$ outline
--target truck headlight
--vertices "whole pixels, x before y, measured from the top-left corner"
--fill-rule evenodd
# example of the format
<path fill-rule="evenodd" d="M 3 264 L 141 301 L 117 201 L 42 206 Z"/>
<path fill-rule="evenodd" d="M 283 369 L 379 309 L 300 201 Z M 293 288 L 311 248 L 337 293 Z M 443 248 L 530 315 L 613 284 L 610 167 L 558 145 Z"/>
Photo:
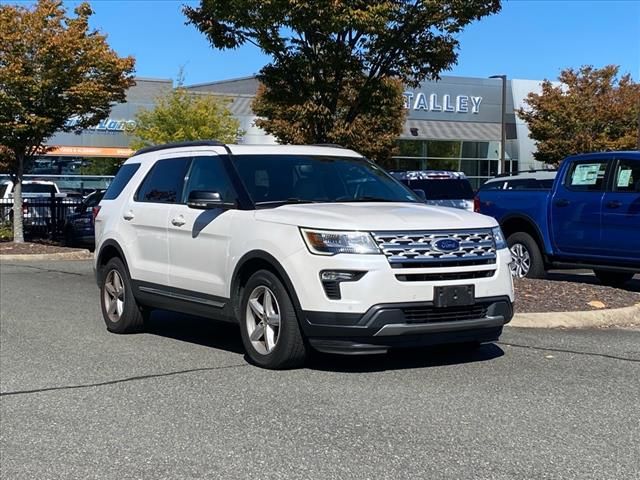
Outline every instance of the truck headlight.
<path fill-rule="evenodd" d="M 302 236 L 310 252 L 319 255 L 334 255 L 342 253 L 353 254 L 378 254 L 380 251 L 376 243 L 370 234 L 366 232 L 317 230 L 301 229 Z"/>
<path fill-rule="evenodd" d="M 493 227 L 491 231 L 493 236 L 496 248 L 497 249 L 504 249 L 508 247 L 506 240 L 502 231 L 500 227 L 498 225 L 497 227 Z"/>

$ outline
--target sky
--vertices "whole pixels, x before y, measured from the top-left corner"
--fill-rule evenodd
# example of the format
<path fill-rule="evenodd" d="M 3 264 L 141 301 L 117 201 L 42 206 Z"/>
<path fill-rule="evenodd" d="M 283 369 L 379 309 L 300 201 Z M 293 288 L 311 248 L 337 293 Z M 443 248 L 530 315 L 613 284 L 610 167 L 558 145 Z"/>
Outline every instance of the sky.
<path fill-rule="evenodd" d="M 501 12 L 470 25 L 458 37 L 460 44 L 458 64 L 451 70 L 441 74 L 477 77 L 505 74 L 510 78 L 527 79 L 556 79 L 562 69 L 587 64 L 599 67 L 609 64 L 621 65 L 621 73 L 630 73 L 635 81 L 640 81 L 640 0 L 615 1 L 561 0 L 505 0 Z M 187 85 L 247 76 L 258 72 L 270 59 L 253 46 L 223 52 L 212 49 L 205 37 L 192 25 L 186 25 L 186 19 L 181 10 L 184 4 L 195 5 L 200 2 L 180 0 L 92 0 L 91 4 L 95 14 L 92 19 L 92 26 L 107 34 L 110 45 L 121 55 L 133 55 L 136 59 L 136 76 L 175 79 L 182 67 Z M 64 4 L 71 9 L 79 2 L 67 0 Z M 0 3 L 33 3 L 0 0 Z"/>

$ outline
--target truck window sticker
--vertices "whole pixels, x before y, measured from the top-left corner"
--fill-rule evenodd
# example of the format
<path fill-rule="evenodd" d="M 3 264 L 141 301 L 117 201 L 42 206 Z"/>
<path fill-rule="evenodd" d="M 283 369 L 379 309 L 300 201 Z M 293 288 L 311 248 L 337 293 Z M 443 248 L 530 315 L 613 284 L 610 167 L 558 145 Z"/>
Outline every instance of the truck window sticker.
<path fill-rule="evenodd" d="M 631 184 L 632 174 L 632 170 L 630 169 L 622 169 L 624 170 L 620 170 L 618 174 L 617 187 L 628 188 Z"/>
<path fill-rule="evenodd" d="M 571 181 L 571 186 L 582 186 L 580 185 L 589 186 L 596 185 L 598 179 L 604 178 L 604 169 L 600 169 L 605 165 L 597 162 L 592 164 L 577 164 L 572 174 Z"/>

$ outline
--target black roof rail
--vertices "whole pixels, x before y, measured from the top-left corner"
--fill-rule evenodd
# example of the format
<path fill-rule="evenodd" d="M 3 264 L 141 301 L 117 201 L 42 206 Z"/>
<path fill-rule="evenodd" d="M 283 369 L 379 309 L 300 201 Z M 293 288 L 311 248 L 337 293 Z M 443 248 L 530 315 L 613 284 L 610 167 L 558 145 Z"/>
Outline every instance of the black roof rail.
<path fill-rule="evenodd" d="M 338 144 L 328 143 L 320 143 L 316 144 L 310 144 L 309 146 L 322 147 L 339 148 L 343 149 L 347 148 L 343 146 Z"/>
<path fill-rule="evenodd" d="M 184 147 L 207 146 L 219 146 L 226 147 L 226 144 L 215 140 L 196 140 L 190 141 L 175 142 L 158 145 L 151 146 L 142 148 L 136 151 L 132 156 L 135 156 L 143 154 L 162 150 L 166 149 Z"/>

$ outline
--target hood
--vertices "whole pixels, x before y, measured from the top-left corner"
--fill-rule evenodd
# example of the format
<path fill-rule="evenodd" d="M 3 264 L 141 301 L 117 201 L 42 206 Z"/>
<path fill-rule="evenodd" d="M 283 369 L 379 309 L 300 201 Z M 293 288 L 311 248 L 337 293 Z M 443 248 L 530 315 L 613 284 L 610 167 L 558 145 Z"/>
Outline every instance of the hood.
<path fill-rule="evenodd" d="M 257 210 L 255 214 L 257 220 L 311 228 L 336 230 L 388 231 L 487 228 L 497 226 L 497 222 L 493 218 L 460 209 L 431 206 L 419 203 L 338 203 L 286 205 L 270 209 Z"/>

